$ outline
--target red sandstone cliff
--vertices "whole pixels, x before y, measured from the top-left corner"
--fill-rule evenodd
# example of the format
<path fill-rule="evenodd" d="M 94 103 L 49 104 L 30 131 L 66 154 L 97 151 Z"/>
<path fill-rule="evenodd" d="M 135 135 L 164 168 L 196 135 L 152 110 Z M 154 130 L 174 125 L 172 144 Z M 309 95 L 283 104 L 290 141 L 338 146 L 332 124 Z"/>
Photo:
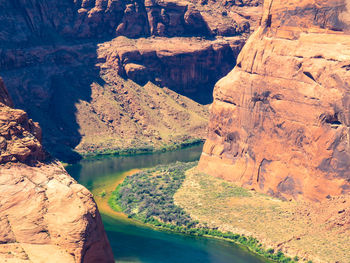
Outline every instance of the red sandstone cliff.
<path fill-rule="evenodd" d="M 101 218 L 91 193 L 85 188 L 72 179 L 58 162 L 45 160 L 47 156 L 41 145 L 41 131 L 38 124 L 29 119 L 24 111 L 11 108 L 12 102 L 0 78 L 0 262 L 114 262 L 112 252 L 102 224 Z"/>
<path fill-rule="evenodd" d="M 346 194 L 350 193 L 350 112 L 349 96 L 350 86 L 350 40 L 348 20 L 350 15 L 345 1 L 327 0 L 290 0 L 286 1 L 266 0 L 264 4 L 264 12 L 260 27 L 249 39 L 238 58 L 237 65 L 229 74 L 218 82 L 214 90 L 214 102 L 211 107 L 208 139 L 205 144 L 199 167 L 202 171 L 230 180 L 257 191 L 284 198 L 304 198 L 312 200 L 321 200 L 327 196 Z"/>

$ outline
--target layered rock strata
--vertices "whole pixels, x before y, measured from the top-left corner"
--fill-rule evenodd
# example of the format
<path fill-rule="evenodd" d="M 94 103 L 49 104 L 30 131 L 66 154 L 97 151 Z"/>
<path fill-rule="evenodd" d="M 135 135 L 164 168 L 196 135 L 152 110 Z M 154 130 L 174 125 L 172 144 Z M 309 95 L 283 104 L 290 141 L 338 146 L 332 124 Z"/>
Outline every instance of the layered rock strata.
<path fill-rule="evenodd" d="M 350 190 L 350 151 L 349 130 L 350 44 L 349 27 L 345 18 L 349 16 L 345 1 L 293 0 L 284 1 L 266 0 L 264 6 L 264 13 L 260 27 L 249 39 L 239 56 L 234 70 L 216 84 L 209 126 L 209 133 L 199 165 L 200 169 L 215 176 L 236 182 L 248 188 L 282 198 L 304 198 L 312 200 L 320 200 L 333 195 L 349 194 Z"/>
<path fill-rule="evenodd" d="M 114 69 L 122 76 L 132 80 L 141 85 L 143 85 L 149 81 L 162 87 L 167 87 L 179 93 L 198 101 L 205 103 L 210 102 L 210 96 L 208 96 L 212 89 L 210 84 L 214 85 L 218 77 L 222 77 L 228 73 L 234 66 L 239 52 L 244 44 L 245 38 L 239 36 L 212 40 L 208 40 L 197 38 L 186 38 L 182 37 L 166 38 L 151 38 L 134 40 L 123 37 L 116 38 L 109 42 L 105 42 L 99 46 L 98 53 L 99 61 L 103 61 L 100 67 Z"/>
<path fill-rule="evenodd" d="M 145 1 L 133 0 L 128 1 L 114 0 L 79 0 L 45 1 L 35 0 L 31 1 L 23 0 L 9 1 L 1 0 L 0 4 L 2 8 L 0 14 L 1 28 L 3 44 L 7 44 L 12 47 L 16 43 L 38 44 L 40 40 L 46 43 L 59 42 L 64 40 L 79 39 L 95 39 L 123 35 L 134 38 L 154 35 L 163 36 L 196 35 L 204 36 L 225 35 L 230 35 L 243 32 L 230 14 L 216 16 L 216 23 L 221 20 L 222 30 L 209 30 L 216 27 L 209 24 L 214 21 L 206 20 L 198 9 L 201 5 L 194 2 L 167 0 L 149 0 Z M 201 10 L 204 12 L 213 15 L 209 10 Z M 258 6 L 260 1 L 255 1 L 254 5 Z M 240 6 L 251 4 L 245 3 Z"/>
<path fill-rule="evenodd" d="M 41 130 L 38 124 L 29 119 L 24 111 L 11 108 L 12 103 L 3 84 L 0 79 L 0 262 L 114 262 L 112 252 L 104 230 L 101 218 L 91 193 L 67 174 L 62 165 L 55 161 L 49 161 L 40 143 Z"/>

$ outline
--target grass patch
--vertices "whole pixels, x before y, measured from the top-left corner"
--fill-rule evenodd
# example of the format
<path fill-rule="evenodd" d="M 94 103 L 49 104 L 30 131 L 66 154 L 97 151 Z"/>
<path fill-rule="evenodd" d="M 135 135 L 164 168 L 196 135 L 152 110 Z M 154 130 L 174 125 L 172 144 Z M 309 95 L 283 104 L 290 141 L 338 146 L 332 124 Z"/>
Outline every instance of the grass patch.
<path fill-rule="evenodd" d="M 119 196 L 119 191 L 121 187 L 121 184 L 116 187 L 116 188 L 111 194 L 109 199 L 108 200 L 108 204 L 113 210 L 118 212 L 122 212 L 123 210 L 117 201 Z"/>
<path fill-rule="evenodd" d="M 237 197 L 251 197 L 252 195 L 248 190 L 237 186 L 232 186 L 225 182 L 224 181 L 221 185 L 223 189 L 221 193 L 217 193 L 216 196 L 216 198 L 220 198 Z"/>
<path fill-rule="evenodd" d="M 297 262 L 286 256 L 280 251 L 275 252 L 273 249 L 265 249 L 257 239 L 249 236 L 241 235 L 230 232 L 222 232 L 216 228 L 209 228 L 204 224 L 192 219 L 188 213 L 174 203 L 174 195 L 181 186 L 186 177 L 185 172 L 189 169 L 197 165 L 197 162 L 187 163 L 178 162 L 173 164 L 160 166 L 137 173 L 125 179 L 113 192 L 108 202 L 112 209 L 126 213 L 129 217 L 159 228 L 186 234 L 202 236 L 208 236 L 227 240 L 246 247 L 251 251 L 271 261 L 278 262 Z M 220 193 L 224 197 L 250 197 L 252 193 L 239 187 L 234 187 L 224 182 L 220 186 L 225 190 Z M 208 183 L 201 179 L 200 184 L 206 185 Z"/>

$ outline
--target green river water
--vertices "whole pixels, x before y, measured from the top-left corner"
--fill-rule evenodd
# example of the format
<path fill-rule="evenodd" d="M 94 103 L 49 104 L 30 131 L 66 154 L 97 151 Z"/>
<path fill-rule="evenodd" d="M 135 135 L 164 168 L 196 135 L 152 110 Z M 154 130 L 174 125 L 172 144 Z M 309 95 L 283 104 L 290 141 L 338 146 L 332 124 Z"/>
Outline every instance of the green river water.
<path fill-rule="evenodd" d="M 170 263 L 194 263 L 198 262 L 209 263 L 224 263 L 228 262 L 241 263 L 262 263 L 266 261 L 244 249 L 230 242 L 211 238 L 190 236 L 164 231 L 159 231 L 143 225 L 128 218 L 121 213 L 114 213 L 107 205 L 108 196 L 118 183 L 120 183 L 131 170 L 151 167 L 160 164 L 168 164 L 177 161 L 187 162 L 198 160 L 202 149 L 201 145 L 171 152 L 159 153 L 144 155 L 96 158 L 88 160 L 84 160 L 77 164 L 69 166 L 66 169 L 77 181 L 87 187 L 94 195 L 103 219 L 104 226 L 114 253 L 116 262 Z M 107 193 L 105 197 L 98 196 L 103 191 Z"/>

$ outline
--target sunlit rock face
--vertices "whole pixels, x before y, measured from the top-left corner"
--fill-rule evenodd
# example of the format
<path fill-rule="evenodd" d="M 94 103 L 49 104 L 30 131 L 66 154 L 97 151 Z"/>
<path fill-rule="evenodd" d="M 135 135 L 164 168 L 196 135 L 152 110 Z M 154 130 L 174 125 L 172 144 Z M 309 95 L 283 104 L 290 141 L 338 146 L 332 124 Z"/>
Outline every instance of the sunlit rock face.
<path fill-rule="evenodd" d="M 12 102 L 5 87 L 0 78 L 0 262 L 114 262 L 112 251 L 105 233 L 100 215 L 91 193 L 69 176 L 60 163 L 50 160 L 49 156 L 43 149 L 41 143 L 41 130 L 38 124 L 29 119 L 24 111 L 11 108 Z"/>
<path fill-rule="evenodd" d="M 199 167 L 203 171 L 224 179 L 234 181 L 248 188 L 275 196 L 285 198 L 320 200 L 330 196 L 350 193 L 350 143 L 349 138 L 350 112 L 350 41 L 347 2 L 328 0 L 290 0 L 286 1 L 270 0 L 264 2 L 264 12 L 260 27 L 249 39 L 239 56 L 234 70 L 216 84 L 214 91 L 214 102 L 211 107 L 208 139 L 205 144 Z"/>

